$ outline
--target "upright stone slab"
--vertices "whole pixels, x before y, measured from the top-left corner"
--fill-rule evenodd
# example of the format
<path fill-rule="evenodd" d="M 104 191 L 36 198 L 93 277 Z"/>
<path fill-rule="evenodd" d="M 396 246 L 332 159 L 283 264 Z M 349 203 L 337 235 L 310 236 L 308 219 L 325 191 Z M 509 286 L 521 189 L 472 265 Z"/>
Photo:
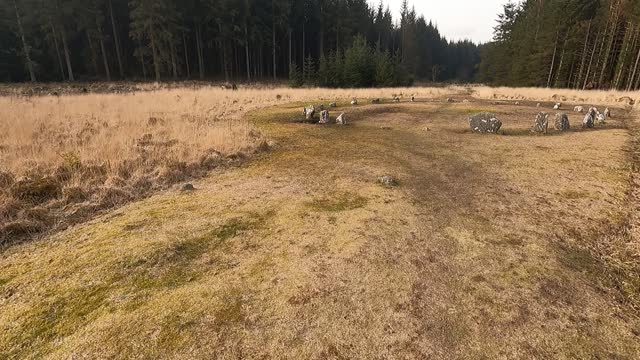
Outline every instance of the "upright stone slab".
<path fill-rule="evenodd" d="M 567 114 L 563 113 L 558 113 L 556 114 L 555 123 L 555 129 L 562 132 L 567 131 L 570 129 L 570 123 Z"/>
<path fill-rule="evenodd" d="M 611 112 L 609 108 L 607 108 L 609 107 L 605 108 L 604 113 L 603 111 L 605 118 L 607 118 L 611 117 Z"/>
<path fill-rule="evenodd" d="M 479 113 L 469 118 L 469 123 L 471 130 L 475 133 L 497 133 L 502 125 L 501 121 L 497 119 L 495 113 L 482 112 L 484 113 Z"/>
<path fill-rule="evenodd" d="M 322 124 L 328 124 L 329 122 L 329 112 L 326 110 L 322 110 L 320 113 L 320 119 L 319 123 Z"/>
<path fill-rule="evenodd" d="M 354 98 L 353 100 L 352 98 L 351 105 L 355 105 L 354 106 L 358 104 L 358 100 Z"/>
<path fill-rule="evenodd" d="M 589 111 L 585 116 L 585 117 L 583 120 L 582 127 L 585 128 L 593 128 L 594 126 L 594 113 L 593 111 Z"/>
<path fill-rule="evenodd" d="M 345 113 L 341 113 L 336 119 L 336 124 L 341 125 L 346 125 L 346 117 Z"/>
<path fill-rule="evenodd" d="M 315 113 L 315 107 L 312 105 L 309 106 L 304 108 L 303 112 L 306 120 L 308 121 L 312 120 Z"/>
<path fill-rule="evenodd" d="M 581 106 L 575 106 L 574 108 L 574 112 L 582 113 L 584 110 L 585 109 Z"/>
<path fill-rule="evenodd" d="M 555 104 L 553 109 L 556 110 L 560 110 L 562 106 L 562 104 L 561 103 L 557 103 Z"/>
<path fill-rule="evenodd" d="M 549 115 L 545 112 L 539 112 L 536 116 L 534 124 L 533 131 L 537 133 L 542 133 L 546 134 L 548 131 L 548 119 Z"/>
<path fill-rule="evenodd" d="M 596 119 L 597 123 L 601 125 L 606 123 L 606 118 L 604 114 L 600 113 L 599 112 L 596 116 Z"/>

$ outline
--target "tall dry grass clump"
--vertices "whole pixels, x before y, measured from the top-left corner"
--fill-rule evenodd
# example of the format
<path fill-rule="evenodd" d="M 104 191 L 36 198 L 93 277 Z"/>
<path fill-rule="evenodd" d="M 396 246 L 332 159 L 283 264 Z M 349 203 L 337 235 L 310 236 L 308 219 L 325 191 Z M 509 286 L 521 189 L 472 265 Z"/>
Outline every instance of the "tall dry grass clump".
<path fill-rule="evenodd" d="M 424 98 L 444 95 L 448 90 L 428 88 L 335 90 L 320 89 L 246 88 L 236 91 L 223 90 L 218 87 L 203 87 L 199 89 L 159 89 L 157 84 L 146 91 L 120 94 L 94 94 L 59 96 L 0 96 L 0 226 L 0 243 L 22 238 L 53 228 L 61 228 L 85 220 L 97 211 L 118 205 L 191 177 L 201 175 L 220 164 L 241 159 L 268 144 L 267 140 L 244 116 L 247 112 L 278 104 L 307 101 L 348 101 L 352 98 L 388 97 L 400 93 Z"/>

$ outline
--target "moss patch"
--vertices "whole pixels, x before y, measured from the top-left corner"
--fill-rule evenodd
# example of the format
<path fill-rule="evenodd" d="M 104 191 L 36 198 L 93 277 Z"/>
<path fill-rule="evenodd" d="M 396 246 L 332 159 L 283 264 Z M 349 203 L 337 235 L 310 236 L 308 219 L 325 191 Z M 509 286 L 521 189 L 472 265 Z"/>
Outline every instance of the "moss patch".
<path fill-rule="evenodd" d="M 306 203 L 308 207 L 315 211 L 322 212 L 338 212 L 352 210 L 364 207 L 367 203 L 367 199 L 357 194 L 349 192 L 340 193 L 328 198 L 315 199 Z"/>

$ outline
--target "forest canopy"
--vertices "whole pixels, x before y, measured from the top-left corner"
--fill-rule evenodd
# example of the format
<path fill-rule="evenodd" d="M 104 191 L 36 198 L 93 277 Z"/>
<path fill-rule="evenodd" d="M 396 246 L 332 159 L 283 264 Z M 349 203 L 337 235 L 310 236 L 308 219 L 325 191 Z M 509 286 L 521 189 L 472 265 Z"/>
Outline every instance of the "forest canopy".
<path fill-rule="evenodd" d="M 492 85 L 562 87 L 581 89 L 640 89 L 640 0 L 527 0 L 507 3 L 497 18 L 493 41 L 478 45 L 468 41 L 450 41 L 440 34 L 436 26 L 422 14 L 417 14 L 407 0 L 403 2 L 399 18 L 394 18 L 383 1 L 374 7 L 366 0 L 4 0 L 0 6 L 0 81 L 17 82 L 27 81 L 212 79 L 230 81 L 256 81 L 288 79 L 293 86 L 357 87 L 410 85 L 413 81 L 454 82 L 480 82 Z"/>
<path fill-rule="evenodd" d="M 365 0 L 4 0 L 0 6 L 0 81 L 47 81 L 137 79 L 223 79 L 227 81 L 256 81 L 268 79 L 288 79 L 291 74 L 293 82 L 331 86 L 363 86 L 408 84 L 415 80 L 472 82 L 480 59 L 477 45 L 469 41 L 450 42 L 441 35 L 435 25 L 420 15 L 405 1 L 399 18 L 394 20 L 388 7 L 381 3 L 373 7 Z"/>
<path fill-rule="evenodd" d="M 510 3 L 504 6 L 504 12 L 499 15 L 493 42 L 481 46 L 481 62 L 477 80 L 488 84 L 512 86 L 536 86 L 584 89 L 611 89 L 634 90 L 640 88 L 640 0 L 527 0 L 520 3 Z"/>

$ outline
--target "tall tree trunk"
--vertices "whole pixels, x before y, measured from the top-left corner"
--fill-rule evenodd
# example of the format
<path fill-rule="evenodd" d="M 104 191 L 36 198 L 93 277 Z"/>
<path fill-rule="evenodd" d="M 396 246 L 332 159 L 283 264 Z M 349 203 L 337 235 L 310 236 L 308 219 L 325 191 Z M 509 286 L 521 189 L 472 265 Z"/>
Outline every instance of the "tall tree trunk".
<path fill-rule="evenodd" d="M 562 69 L 564 63 L 564 59 L 566 50 L 566 46 L 568 41 L 569 35 L 571 29 L 568 29 L 563 42 L 562 50 L 558 69 L 556 73 L 556 76 L 554 84 L 555 87 L 559 87 L 559 82 Z"/>
<path fill-rule="evenodd" d="M 32 60 L 30 56 L 30 48 L 27 43 L 21 19 L 17 5 L 16 0 L 13 0 L 13 4 L 14 6 L 17 24 L 20 37 L 22 43 L 23 51 L 26 61 L 29 72 L 31 82 L 36 82 L 34 67 Z"/>
<path fill-rule="evenodd" d="M 92 40 L 90 34 L 88 30 L 85 30 L 90 51 L 93 66 L 95 75 L 98 76 L 99 70 L 99 69 L 96 50 L 94 48 Z"/>
<path fill-rule="evenodd" d="M 59 48 L 58 40 L 57 39 L 58 37 L 55 28 L 51 19 L 50 17 L 49 19 L 49 23 L 51 28 L 53 40 L 59 67 L 59 70 L 62 78 L 62 82 L 66 80 L 62 58 Z"/>
<path fill-rule="evenodd" d="M 611 37 L 607 46 L 603 64 L 599 79 L 599 83 L 602 84 L 607 67 L 609 64 L 609 57 L 612 49 L 616 34 L 618 17 L 618 12 L 616 11 L 613 22 L 611 30 Z"/>
<path fill-rule="evenodd" d="M 304 64 L 306 57 L 306 39 L 305 24 L 303 21 L 302 40 L 302 78 L 305 79 L 305 68 Z"/>
<path fill-rule="evenodd" d="M 149 31 L 150 43 L 151 41 L 152 55 L 154 68 L 155 78 L 156 81 L 160 81 L 161 79 L 160 63 L 157 46 L 156 42 L 155 33 L 153 27 L 151 27 Z"/>
<path fill-rule="evenodd" d="M 245 57 L 246 63 L 247 81 L 250 82 L 251 80 L 251 71 L 249 53 L 249 48 L 248 29 L 248 25 L 246 19 L 245 20 L 244 26 L 245 44 Z"/>
<path fill-rule="evenodd" d="M 596 37 L 593 49 L 591 53 L 591 54 L 588 67 L 584 78 L 584 81 L 582 89 L 585 90 L 588 84 L 589 78 L 591 71 L 594 58 L 598 45 L 600 38 L 600 33 L 599 31 Z"/>
<path fill-rule="evenodd" d="M 186 70 L 187 78 L 189 79 L 191 76 L 190 71 L 190 67 L 188 53 L 188 49 L 185 32 L 183 30 L 182 36 L 183 34 L 183 41 L 184 51 Z"/>
<path fill-rule="evenodd" d="M 229 78 L 228 59 L 227 48 L 225 42 L 223 37 L 222 39 L 222 24 L 218 22 L 219 32 L 221 37 L 220 42 L 220 46 L 222 50 L 223 66 L 225 78 L 225 82 L 229 82 Z"/>
<path fill-rule="evenodd" d="M 196 26 L 196 38 L 197 50 L 199 69 L 199 77 L 202 81 L 203 80 L 205 76 L 204 61 L 203 56 L 203 52 L 202 37 L 200 24 L 199 24 L 197 25 Z"/>
<path fill-rule="evenodd" d="M 554 44 L 554 50 L 552 60 L 548 77 L 547 85 L 548 89 L 551 85 L 551 81 L 555 64 L 555 62 L 557 51 L 558 40 L 559 34 L 559 30 L 558 30 Z"/>
<path fill-rule="evenodd" d="M 114 40 L 119 69 L 120 78 L 124 78 L 124 71 L 122 59 L 120 46 L 119 39 L 116 26 L 116 23 L 113 10 L 112 0 L 108 0 L 108 4 L 109 8 L 111 21 Z"/>
<path fill-rule="evenodd" d="M 102 35 L 100 30 L 100 45 L 103 57 L 103 60 L 107 81 L 111 81 L 110 69 L 108 61 L 104 39 Z"/>
<path fill-rule="evenodd" d="M 638 49 L 638 53 L 636 57 L 635 64 L 631 73 L 631 75 L 627 89 L 629 91 L 633 90 L 634 84 L 634 80 L 636 76 L 638 68 L 638 66 L 640 63 L 640 46 Z M 640 34 L 640 28 L 638 31 L 639 31 Z M 640 75 L 639 78 L 640 80 Z"/>
<path fill-rule="evenodd" d="M 173 41 L 173 39 L 171 39 L 170 50 L 169 49 L 172 68 L 172 73 L 174 81 L 178 78 L 178 74 L 177 59 L 176 47 Z"/>
<path fill-rule="evenodd" d="M 589 23 L 582 53 L 581 59 L 581 63 L 578 76 L 576 80 L 576 84 L 575 88 L 578 88 L 582 79 L 584 68 L 586 64 L 586 60 L 588 52 L 588 42 L 590 34 L 592 23 L 593 20 L 590 20 Z"/>
<path fill-rule="evenodd" d="M 290 26 L 288 29 L 288 53 L 289 63 L 289 67 L 291 66 L 293 62 L 292 53 L 292 29 Z"/>
<path fill-rule="evenodd" d="M 75 80 L 72 67 L 70 58 L 70 54 L 65 32 L 63 26 L 61 32 L 63 47 L 69 78 L 70 81 L 75 81 Z"/>
<path fill-rule="evenodd" d="M 273 72 L 273 79 L 276 80 L 277 78 L 277 70 L 276 49 L 276 35 L 275 18 L 272 24 L 272 52 Z"/>
<path fill-rule="evenodd" d="M 628 57 L 629 47 L 635 45 L 635 29 L 633 25 L 629 23 L 630 27 L 628 27 L 623 40 L 623 44 L 622 49 L 618 56 L 618 65 L 617 63 L 618 70 L 615 75 L 613 85 L 615 89 L 618 89 L 624 73 L 624 68 L 626 64 L 626 58 Z"/>

